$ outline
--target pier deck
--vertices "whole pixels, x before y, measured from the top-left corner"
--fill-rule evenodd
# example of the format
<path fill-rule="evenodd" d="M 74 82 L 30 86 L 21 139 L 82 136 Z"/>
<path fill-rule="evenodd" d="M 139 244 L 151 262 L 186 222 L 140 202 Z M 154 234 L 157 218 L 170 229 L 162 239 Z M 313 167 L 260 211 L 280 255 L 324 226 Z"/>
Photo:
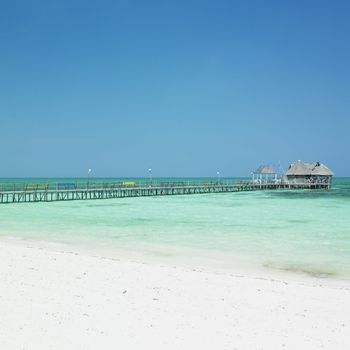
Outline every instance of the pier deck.
<path fill-rule="evenodd" d="M 287 189 L 291 190 L 306 189 L 330 189 L 330 183 L 310 183 L 306 184 L 271 182 L 263 182 L 223 180 L 221 181 L 200 181 L 192 182 L 188 181 L 168 182 L 131 182 L 97 183 L 46 183 L 24 184 L 6 184 L 0 185 L 0 203 L 5 204 L 11 203 L 32 202 L 47 202 L 56 201 L 79 200 L 106 199 L 130 197 L 158 196 L 169 195 L 182 195 L 247 191 L 266 190 L 276 190 Z"/>

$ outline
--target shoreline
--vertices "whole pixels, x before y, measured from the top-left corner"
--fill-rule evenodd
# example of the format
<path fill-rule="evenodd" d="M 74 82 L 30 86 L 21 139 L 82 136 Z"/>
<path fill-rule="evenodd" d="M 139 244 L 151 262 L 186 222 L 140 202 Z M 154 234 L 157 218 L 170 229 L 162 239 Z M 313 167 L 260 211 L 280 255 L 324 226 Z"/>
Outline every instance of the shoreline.
<path fill-rule="evenodd" d="M 280 277 L 236 270 L 229 273 L 144 261 L 129 261 L 124 257 L 109 257 L 89 254 L 64 245 L 48 245 L 32 242 L 0 238 L 0 305 L 2 312 L 0 318 L 0 347 L 6 349 L 104 349 L 120 347 L 124 349 L 146 348 L 161 349 L 183 349 L 196 347 L 203 349 L 273 349 L 278 348 L 347 349 L 350 341 L 350 284 L 338 281 L 329 283 L 331 279 L 304 278 L 296 280 L 283 273 Z"/>
<path fill-rule="evenodd" d="M 143 264 L 173 268 L 180 268 L 184 270 L 196 270 L 210 273 L 244 276 L 252 278 L 263 278 L 275 280 L 289 281 L 299 283 L 316 284 L 339 287 L 350 287 L 350 279 L 347 275 L 337 274 L 318 273 L 313 270 L 308 270 L 296 267 L 295 269 L 283 268 L 279 265 L 266 263 L 262 265 L 257 262 L 251 262 L 246 259 L 238 258 L 224 252 L 220 252 L 186 247 L 172 246 L 160 244 L 148 244 L 142 243 L 118 247 L 114 245 L 110 245 L 110 242 L 102 240 L 100 241 L 88 239 L 84 240 L 81 239 L 64 241 L 51 239 L 48 240 L 35 238 L 15 236 L 10 234 L 0 236 L 0 243 L 23 246 L 30 248 L 51 251 L 55 253 L 66 253 L 106 259 L 122 261 L 130 263 Z"/>

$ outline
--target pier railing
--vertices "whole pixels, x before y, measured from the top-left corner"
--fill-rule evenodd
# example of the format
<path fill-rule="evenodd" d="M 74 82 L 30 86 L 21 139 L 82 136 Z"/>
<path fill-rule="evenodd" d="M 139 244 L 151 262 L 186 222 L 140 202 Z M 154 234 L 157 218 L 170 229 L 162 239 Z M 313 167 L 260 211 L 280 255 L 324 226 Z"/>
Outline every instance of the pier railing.
<path fill-rule="evenodd" d="M 233 186 L 234 184 L 232 179 L 228 180 L 224 179 L 220 180 L 188 180 L 174 181 L 160 180 L 155 180 L 143 181 L 127 181 L 105 182 L 90 181 L 82 182 L 51 182 L 7 183 L 0 184 L 0 192 L 20 192 L 47 191 L 92 190 L 96 189 L 101 190 L 125 189 L 128 188 L 150 188 L 148 187 L 161 188 L 188 187 L 204 187 L 227 186 Z"/>
<path fill-rule="evenodd" d="M 260 182 L 245 180 L 238 180 L 234 182 L 232 179 L 187 180 L 171 181 L 160 179 L 146 181 L 142 180 L 138 181 L 127 180 L 123 181 L 107 182 L 98 181 L 76 182 L 55 182 L 45 183 L 41 182 L 21 183 L 16 183 L 12 184 L 6 183 L 0 184 L 0 203 L 37 202 L 46 202 L 68 200 L 104 199 L 130 197 L 175 195 L 180 195 L 203 194 L 248 191 L 265 190 L 285 190 L 312 189 L 329 189 L 331 184 L 325 183 L 301 183 L 303 184 L 268 181 Z"/>

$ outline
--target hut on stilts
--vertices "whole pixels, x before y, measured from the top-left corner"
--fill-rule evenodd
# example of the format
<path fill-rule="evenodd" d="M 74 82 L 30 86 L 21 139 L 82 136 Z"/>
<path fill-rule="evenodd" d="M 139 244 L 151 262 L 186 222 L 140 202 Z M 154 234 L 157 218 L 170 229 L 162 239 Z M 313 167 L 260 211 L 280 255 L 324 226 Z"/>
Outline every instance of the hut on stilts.
<path fill-rule="evenodd" d="M 323 164 L 319 162 L 303 162 L 299 160 L 291 164 L 290 164 L 287 171 L 283 177 L 282 182 L 290 184 L 323 184 L 331 186 L 332 178 L 334 175 L 333 171 Z"/>

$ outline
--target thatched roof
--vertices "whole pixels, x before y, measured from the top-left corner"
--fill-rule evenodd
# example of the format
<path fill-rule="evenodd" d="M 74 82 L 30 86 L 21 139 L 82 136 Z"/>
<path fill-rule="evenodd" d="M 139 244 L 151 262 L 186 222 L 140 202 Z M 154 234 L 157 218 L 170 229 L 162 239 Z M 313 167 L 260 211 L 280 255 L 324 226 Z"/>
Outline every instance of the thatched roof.
<path fill-rule="evenodd" d="M 328 167 L 323 164 L 319 162 L 306 162 L 298 161 L 291 164 L 290 165 L 285 175 L 290 176 L 297 176 L 295 175 L 304 176 L 308 176 L 312 175 L 319 176 L 333 176 L 334 174 Z"/>
<path fill-rule="evenodd" d="M 271 166 L 267 165 L 261 165 L 259 168 L 254 171 L 254 174 L 275 174 L 275 172 Z"/>

